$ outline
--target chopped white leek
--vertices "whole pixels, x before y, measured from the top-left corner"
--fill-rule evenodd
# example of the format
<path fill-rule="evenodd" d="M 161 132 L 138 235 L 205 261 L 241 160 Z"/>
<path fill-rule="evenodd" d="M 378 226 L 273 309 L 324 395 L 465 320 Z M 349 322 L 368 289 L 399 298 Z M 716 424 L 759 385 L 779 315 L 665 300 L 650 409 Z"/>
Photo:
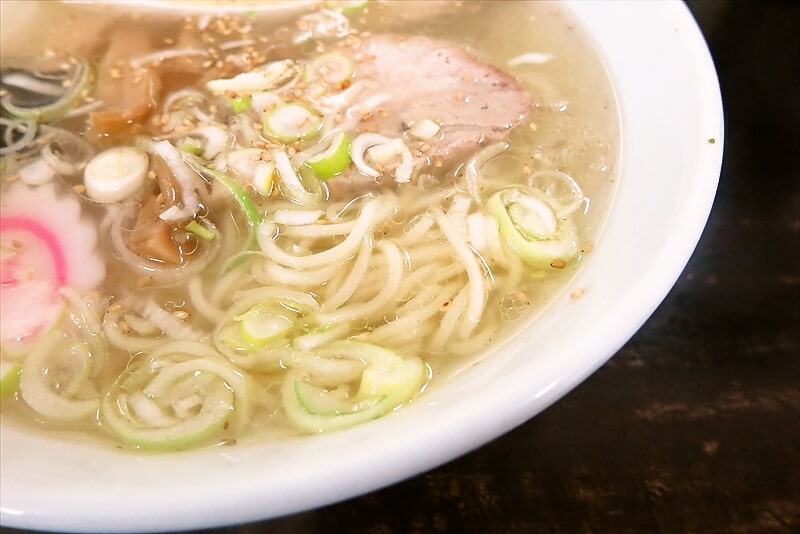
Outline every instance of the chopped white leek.
<path fill-rule="evenodd" d="M 213 159 L 229 145 L 229 137 L 226 131 L 221 128 L 213 126 L 206 126 L 195 129 L 188 134 L 187 140 L 197 139 L 200 143 L 201 154 L 204 159 L 209 160 Z"/>
<path fill-rule="evenodd" d="M 282 195 L 289 200 L 298 204 L 305 206 L 317 205 L 321 199 L 322 193 L 319 182 L 314 178 L 295 171 L 287 154 L 282 150 L 274 149 L 270 151 L 276 166 L 278 175 L 280 179 L 279 186 Z"/>
<path fill-rule="evenodd" d="M 370 147 L 382 143 L 387 143 L 392 140 L 379 134 L 370 133 L 366 133 L 360 135 L 353 140 L 350 151 L 352 160 L 357 169 L 363 174 L 375 178 L 380 177 L 380 172 L 367 164 L 364 159 L 366 150 Z"/>
<path fill-rule="evenodd" d="M 263 196 L 268 196 L 271 194 L 275 172 L 275 166 L 274 162 L 268 161 L 258 161 L 255 166 L 252 174 L 252 178 L 251 182 L 254 188 Z"/>
<path fill-rule="evenodd" d="M 409 129 L 409 133 L 416 138 L 424 140 L 433 140 L 438 134 L 440 130 L 440 126 L 435 122 L 429 119 L 422 119 L 413 123 Z"/>
<path fill-rule="evenodd" d="M 149 164 L 147 154 L 134 147 L 121 146 L 109 149 L 95 156 L 86 167 L 84 174 L 84 182 L 88 196 L 98 202 L 119 202 L 131 196 L 142 188 L 145 182 Z"/>
<path fill-rule="evenodd" d="M 168 218 L 163 213 L 159 216 L 164 220 L 178 220 L 185 217 L 192 217 L 198 210 L 200 206 L 200 202 L 197 190 L 197 186 L 200 179 L 196 172 L 185 162 L 180 151 L 176 148 L 167 140 L 163 140 L 153 144 L 153 150 L 163 158 L 172 172 L 176 182 L 179 186 L 182 206 L 180 212 Z"/>
<path fill-rule="evenodd" d="M 35 186 L 44 184 L 49 182 L 54 178 L 56 173 L 52 168 L 43 158 L 40 157 L 18 169 L 18 174 L 19 178 L 24 184 Z"/>
<path fill-rule="evenodd" d="M 275 107 L 264 115 L 264 126 L 266 135 L 283 142 L 292 142 L 311 137 L 317 134 L 322 126 L 321 118 L 313 111 L 303 105 L 295 103 L 287 103 Z"/>
<path fill-rule="evenodd" d="M 231 78 L 213 80 L 206 83 L 207 90 L 217 94 L 229 93 L 240 94 L 245 94 L 273 89 L 287 82 L 297 75 L 298 67 L 294 61 L 288 59 L 270 63 L 250 72 L 240 74 Z"/>
<path fill-rule="evenodd" d="M 406 183 L 410 181 L 414 162 L 412 153 L 400 138 L 392 139 L 378 134 L 366 133 L 360 135 L 353 140 L 350 147 L 350 153 L 353 163 L 359 171 L 368 176 L 375 177 L 381 176 L 382 172 L 367 163 L 366 159 L 382 168 L 390 168 L 394 165 L 394 172 L 395 180 L 399 183 Z"/>
<path fill-rule="evenodd" d="M 264 150 L 256 148 L 249 148 L 229 152 L 224 159 L 225 163 L 230 170 L 244 181 L 249 181 L 258 192 L 263 196 L 269 196 L 272 190 L 275 172 L 275 164 L 270 154 Z"/>
<path fill-rule="evenodd" d="M 264 92 L 257 92 L 252 94 L 251 99 L 251 107 L 260 114 L 262 114 L 271 109 L 279 105 L 284 103 L 284 100 L 274 92 Z"/>
<path fill-rule="evenodd" d="M 244 179 L 249 178 L 254 172 L 256 164 L 264 159 L 271 160 L 271 158 L 267 152 L 261 149 L 255 148 L 247 148 L 232 151 L 227 154 L 226 159 L 227 167 L 236 175 Z"/>

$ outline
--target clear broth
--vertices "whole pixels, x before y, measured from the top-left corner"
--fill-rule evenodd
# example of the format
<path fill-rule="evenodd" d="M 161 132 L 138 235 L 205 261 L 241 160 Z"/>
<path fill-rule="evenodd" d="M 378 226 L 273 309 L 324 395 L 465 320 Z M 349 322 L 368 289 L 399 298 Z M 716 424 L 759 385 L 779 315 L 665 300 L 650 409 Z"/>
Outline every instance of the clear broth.
<path fill-rule="evenodd" d="M 588 254 L 597 241 L 614 195 L 619 134 L 618 118 L 612 88 L 601 61 L 587 37 L 561 5 L 548 2 L 383 2 L 375 1 L 364 11 L 349 17 L 356 32 L 418 34 L 461 44 L 481 59 L 516 76 L 533 95 L 536 107 L 508 138 L 512 149 L 489 163 L 490 172 L 509 176 L 509 183 L 524 181 L 531 173 L 541 170 L 556 170 L 569 174 L 579 183 L 587 199 L 575 220 L 583 240 L 582 256 Z M 52 49 L 76 52 L 99 61 L 104 45 L 104 36 L 115 27 L 137 28 L 168 48 L 184 26 L 202 23 L 213 29 L 214 16 L 166 10 L 130 11 L 109 5 L 51 3 L 16 3 L 18 23 L 3 15 L 2 56 L 33 55 Z M 520 286 L 507 287 L 490 299 L 488 311 L 501 326 L 498 333 L 462 343 L 458 350 L 422 355 L 432 371 L 431 387 L 471 365 L 518 333 L 558 297 L 582 264 L 577 260 L 561 271 L 543 278 L 524 279 Z M 85 439 L 89 431 L 107 441 L 95 422 L 67 425 L 45 421 L 18 399 L 3 407 L 3 424 L 34 426 L 72 438 Z M 240 441 L 274 439 L 297 434 L 284 422 L 279 409 L 265 410 L 242 436 L 235 437 Z M 242 15 L 223 15 L 223 19 L 244 21 L 240 25 L 252 25 L 254 35 L 275 35 L 283 28 L 293 28 L 293 22 L 263 17 L 257 11 Z M 114 295 L 117 283 L 130 288 L 130 276 L 115 267 L 107 270 L 122 273 L 109 278 L 100 291 Z M 190 310 L 181 287 L 164 292 L 161 301 L 173 301 Z M 509 60 L 534 52 L 541 62 L 509 66 Z M 110 382 L 127 364 L 127 355 L 117 355 L 118 365 L 102 380 Z M 507 299 L 518 293 L 524 295 L 522 300 Z M 34 25 L 49 31 L 27 31 Z M 206 34 L 222 40 L 209 29 Z M 6 12 L 11 3 L 2 2 Z"/>

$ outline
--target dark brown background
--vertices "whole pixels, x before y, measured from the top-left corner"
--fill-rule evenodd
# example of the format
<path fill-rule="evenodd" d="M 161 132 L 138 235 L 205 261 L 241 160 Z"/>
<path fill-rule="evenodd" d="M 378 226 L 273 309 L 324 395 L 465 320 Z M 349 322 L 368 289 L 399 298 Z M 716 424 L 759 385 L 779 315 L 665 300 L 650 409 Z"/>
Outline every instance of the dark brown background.
<path fill-rule="evenodd" d="M 707 228 L 694 255 L 672 292 L 638 334 L 605 366 L 565 398 L 534 419 L 484 447 L 439 468 L 383 490 L 325 508 L 261 523 L 206 531 L 210 534 L 322 532 L 467 532 L 538 533 L 607 532 L 800 533 L 800 117 L 800 3 L 788 1 L 695 0 L 688 3 L 706 35 L 718 69 L 726 111 L 726 145 L 720 188 Z M 21 531 L 2 529 L 3 534 L 16 534 Z"/>

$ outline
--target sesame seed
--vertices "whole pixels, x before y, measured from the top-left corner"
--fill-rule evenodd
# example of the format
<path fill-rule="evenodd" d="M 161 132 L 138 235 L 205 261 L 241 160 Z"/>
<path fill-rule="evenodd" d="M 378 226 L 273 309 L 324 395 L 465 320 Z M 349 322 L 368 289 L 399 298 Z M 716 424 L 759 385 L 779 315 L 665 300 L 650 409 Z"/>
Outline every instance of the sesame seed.
<path fill-rule="evenodd" d="M 570 297 L 570 298 L 574 300 L 579 298 L 583 296 L 585 292 L 585 288 L 579 288 L 571 292 Z"/>

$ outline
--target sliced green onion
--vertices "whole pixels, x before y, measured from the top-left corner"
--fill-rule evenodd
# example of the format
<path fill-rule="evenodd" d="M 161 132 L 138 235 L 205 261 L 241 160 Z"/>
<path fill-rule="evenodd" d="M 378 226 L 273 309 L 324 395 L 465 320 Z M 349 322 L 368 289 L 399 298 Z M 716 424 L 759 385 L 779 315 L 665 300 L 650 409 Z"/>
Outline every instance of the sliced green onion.
<path fill-rule="evenodd" d="M 536 189 L 523 186 L 513 186 L 494 193 L 486 202 L 487 211 L 497 220 L 500 233 L 509 245 L 529 265 L 543 269 L 550 267 L 561 268 L 578 253 L 578 230 L 570 218 L 557 218 L 552 207 L 548 202 L 548 197 Z"/>
<path fill-rule="evenodd" d="M 186 142 L 182 145 L 181 150 L 193 155 L 201 155 L 204 151 L 203 147 L 195 143 L 190 142 Z"/>
<path fill-rule="evenodd" d="M 0 116 L 0 124 L 3 130 L 3 138 L 0 144 L 0 163 L 5 164 L 10 159 L 5 159 L 4 156 L 23 152 L 31 146 L 37 136 L 39 128 L 35 122 L 30 120 L 14 119 L 10 119 Z M 5 165 L 2 170 L 5 171 Z"/>
<path fill-rule="evenodd" d="M 350 427 L 382 416 L 410 399 L 419 391 L 427 376 L 425 364 L 417 357 L 403 358 L 391 351 L 373 344 L 352 340 L 335 341 L 317 351 L 315 355 L 335 359 L 354 359 L 366 362 L 358 388 L 354 394 L 346 394 L 341 391 L 344 384 L 330 383 L 322 376 L 307 377 L 300 370 L 293 370 L 287 374 L 282 390 L 282 406 L 290 422 L 298 428 L 308 432 L 334 431 Z"/>
<path fill-rule="evenodd" d="M 21 374 L 19 387 L 22 397 L 28 405 L 40 414 L 50 419 L 68 421 L 88 418 L 97 412 L 100 401 L 99 395 L 89 380 L 92 370 L 92 355 L 86 343 L 74 343 L 68 346 L 64 344 L 66 338 L 59 332 L 51 332 L 45 336 L 26 357 Z"/>
<path fill-rule="evenodd" d="M 287 143 L 309 138 L 318 134 L 322 126 L 322 120 L 314 111 L 300 104 L 294 103 L 287 103 L 276 106 L 265 114 L 263 121 L 266 134 L 272 138 Z"/>
<path fill-rule="evenodd" d="M 251 308 L 247 313 L 234 317 L 239 323 L 239 331 L 243 340 L 254 346 L 265 346 L 280 338 L 285 340 L 295 327 L 294 321 L 298 316 L 292 313 L 292 317 L 288 317 L 287 310 L 272 306 L 261 305 Z"/>
<path fill-rule="evenodd" d="M 234 113 L 241 113 L 245 111 L 250 107 L 252 100 L 251 95 L 247 95 L 235 98 L 231 100 L 231 106 Z"/>
<path fill-rule="evenodd" d="M 292 340 L 292 346 L 299 350 L 308 351 L 318 348 L 335 340 L 341 339 L 347 336 L 351 330 L 351 326 L 347 323 L 341 323 L 337 324 L 330 324 L 313 328 L 301 335 L 295 336 Z"/>
<path fill-rule="evenodd" d="M 194 129 L 188 132 L 184 142 L 193 145 L 197 145 L 200 149 L 198 153 L 190 146 L 190 150 L 185 150 L 185 152 L 200 156 L 206 160 L 212 160 L 224 150 L 230 146 L 230 142 L 229 133 L 223 128 L 216 126 L 204 126 Z"/>
<path fill-rule="evenodd" d="M 308 316 L 319 311 L 319 305 L 313 296 L 303 292 L 276 286 L 251 289 L 238 296 L 225 313 L 217 322 L 212 338 L 215 346 L 223 355 L 242 368 L 268 372 L 276 371 L 284 366 L 281 360 L 293 358 L 292 354 L 299 352 L 291 347 L 291 337 L 306 326 Z M 291 331 L 283 330 L 291 323 Z M 252 321 L 245 324 L 240 324 L 244 321 Z"/>
<path fill-rule="evenodd" d="M 184 229 L 202 239 L 207 240 L 211 240 L 215 238 L 216 234 L 195 220 L 193 220 L 184 226 Z"/>
<path fill-rule="evenodd" d="M 309 167 L 320 179 L 325 180 L 329 179 L 343 172 L 350 166 L 351 160 L 349 151 L 350 147 L 350 139 L 344 132 L 340 132 L 335 137 L 327 149 L 320 153 L 306 160 L 305 165 Z"/>
<path fill-rule="evenodd" d="M 216 438 L 222 438 L 225 431 L 235 433 L 240 425 L 249 419 L 250 403 L 248 382 L 244 375 L 212 349 L 200 343 L 190 342 L 175 342 L 162 347 L 150 355 L 143 355 L 133 360 L 125 373 L 121 375 L 103 400 L 100 412 L 101 422 L 126 442 L 136 447 L 152 449 L 181 449 L 205 444 Z"/>
<path fill-rule="evenodd" d="M 82 95 L 88 83 L 90 70 L 88 62 L 75 56 L 63 57 L 58 56 L 44 58 L 18 58 L 19 67 L 15 68 L 14 62 L 10 60 L 0 78 L 5 91 L 0 102 L 7 112 L 14 117 L 40 122 L 49 122 L 66 115 Z M 25 106 L 15 100 L 14 88 L 21 88 L 24 94 L 38 94 L 47 103 L 39 105 L 34 104 Z M 70 72 L 65 71 L 64 64 L 69 66 Z M 36 73 L 43 73 L 41 78 L 36 78 Z M 31 74 L 26 73 L 29 69 Z"/>
<path fill-rule="evenodd" d="M 321 82 L 326 85 L 339 87 L 353 76 L 354 68 L 353 62 L 342 54 L 331 52 L 319 56 L 313 59 L 306 67 L 304 74 L 304 79 L 307 83 L 312 82 Z"/>
<path fill-rule="evenodd" d="M 93 152 L 89 145 L 79 136 L 60 128 L 43 125 L 40 129 L 41 134 L 36 143 L 42 143 L 41 157 L 55 172 L 63 177 L 68 177 L 80 175 L 91 157 Z"/>
<path fill-rule="evenodd" d="M 224 173 L 209 167 L 196 157 L 188 155 L 189 160 L 193 167 L 199 172 L 217 181 L 227 188 L 242 210 L 250 227 L 255 228 L 263 222 L 263 216 L 259 208 L 249 196 L 238 182 Z"/>
<path fill-rule="evenodd" d="M 13 397 L 15 393 L 19 390 L 20 378 L 22 367 L 19 363 L 0 360 L 0 402 L 6 401 Z"/>
<path fill-rule="evenodd" d="M 134 313 L 125 313 L 122 317 L 129 327 L 136 333 L 143 336 L 154 336 L 160 335 L 163 331 L 150 321 Z M 107 319 L 111 316 L 107 315 Z"/>
<path fill-rule="evenodd" d="M 568 174 L 560 171 L 550 170 L 544 170 L 533 173 L 528 179 L 528 184 L 541 191 L 550 199 L 549 202 L 558 217 L 566 217 L 570 215 L 582 205 L 585 199 L 583 192 L 577 182 Z"/>

